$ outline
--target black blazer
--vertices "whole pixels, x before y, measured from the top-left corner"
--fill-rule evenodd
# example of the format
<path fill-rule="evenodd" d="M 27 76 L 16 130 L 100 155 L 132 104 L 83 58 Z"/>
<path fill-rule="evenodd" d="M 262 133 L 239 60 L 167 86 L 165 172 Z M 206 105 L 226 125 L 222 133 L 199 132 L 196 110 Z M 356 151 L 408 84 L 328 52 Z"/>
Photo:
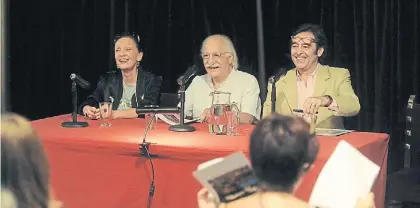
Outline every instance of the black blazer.
<path fill-rule="evenodd" d="M 93 93 L 80 105 L 79 109 L 79 113 L 83 115 L 83 107 L 87 105 L 99 108 L 99 102 L 110 101 L 110 96 L 114 98 L 112 109 L 116 111 L 118 107 L 123 94 L 123 88 L 122 71 L 111 71 L 100 77 L 98 82 L 97 87 Z M 147 105 L 156 105 L 159 101 L 160 89 L 162 82 L 162 77 L 155 75 L 149 72 L 144 71 L 140 66 L 137 77 L 136 92 L 133 96 L 131 100 L 133 108 L 142 106 Z"/>

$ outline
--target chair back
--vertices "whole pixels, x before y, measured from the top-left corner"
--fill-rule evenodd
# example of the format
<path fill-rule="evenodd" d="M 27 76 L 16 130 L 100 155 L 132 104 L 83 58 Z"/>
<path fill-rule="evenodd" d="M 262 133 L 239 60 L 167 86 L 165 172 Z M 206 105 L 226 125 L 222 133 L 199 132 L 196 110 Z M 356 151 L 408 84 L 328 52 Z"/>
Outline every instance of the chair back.
<path fill-rule="evenodd" d="M 420 105 L 416 99 L 416 95 L 410 95 L 406 111 L 406 122 L 404 152 L 404 168 L 413 168 L 420 167 L 420 157 L 419 153 L 420 149 Z"/>
<path fill-rule="evenodd" d="M 165 107 L 173 107 L 178 105 L 179 101 L 178 94 L 176 93 L 161 93 L 160 98 L 160 104 L 158 105 Z"/>

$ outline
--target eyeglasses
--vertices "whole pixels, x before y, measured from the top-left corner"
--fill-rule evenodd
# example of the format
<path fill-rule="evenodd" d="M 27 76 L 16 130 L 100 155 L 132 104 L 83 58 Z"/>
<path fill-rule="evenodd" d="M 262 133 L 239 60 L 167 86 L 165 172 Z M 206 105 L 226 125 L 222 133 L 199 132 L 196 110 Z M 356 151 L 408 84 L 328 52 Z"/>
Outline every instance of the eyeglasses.
<path fill-rule="evenodd" d="M 114 39 L 114 43 L 118 40 L 123 37 L 128 37 L 128 36 L 133 38 L 137 43 L 138 44 L 140 44 L 140 38 L 139 34 L 138 34 L 134 32 L 123 32 L 125 33 L 120 33 L 115 36 Z"/>
<path fill-rule="evenodd" d="M 224 52 L 222 53 L 216 52 L 212 53 L 202 53 L 201 56 L 203 60 L 209 60 L 210 58 L 218 60 L 222 56 L 225 54 L 227 54 L 230 52 Z"/>
<path fill-rule="evenodd" d="M 315 44 L 316 42 L 317 41 L 313 38 L 307 37 L 303 37 L 291 36 L 292 45 L 293 43 L 297 43 L 301 41 L 305 44 L 309 44 L 309 45 L 314 42 Z"/>

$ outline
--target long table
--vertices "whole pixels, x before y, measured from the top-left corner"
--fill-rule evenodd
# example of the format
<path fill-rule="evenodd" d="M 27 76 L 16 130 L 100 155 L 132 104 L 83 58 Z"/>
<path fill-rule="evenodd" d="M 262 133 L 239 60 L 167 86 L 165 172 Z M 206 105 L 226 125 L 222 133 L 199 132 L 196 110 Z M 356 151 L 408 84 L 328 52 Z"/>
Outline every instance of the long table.
<path fill-rule="evenodd" d="M 59 116 L 33 121 L 33 125 L 42 139 L 48 156 L 51 168 L 51 181 L 57 198 L 63 201 L 66 207 L 70 208 L 99 207 L 104 208 L 129 207 L 146 207 L 149 193 L 149 188 L 152 177 L 151 166 L 148 159 L 140 155 L 139 146 L 143 139 L 146 123 L 145 119 L 126 119 L 112 120 L 112 127 L 100 127 L 99 121 L 88 120 L 89 126 L 85 128 L 64 128 L 59 125 L 63 122 L 71 120 L 71 116 L 67 114 Z M 157 155 L 153 160 L 155 172 L 155 193 L 151 203 L 153 208 L 182 208 L 197 207 L 196 194 L 201 187 L 191 174 L 199 164 L 217 157 L 222 157 L 237 151 L 241 151 L 248 155 L 249 136 L 253 129 L 251 125 L 240 125 L 240 136 L 217 136 L 209 134 L 207 124 L 193 124 L 198 130 L 194 132 L 174 132 L 168 131 L 168 125 L 160 121 L 156 125 L 156 129 L 148 132 L 147 141 L 155 143 L 150 146 L 151 153 Z M 315 182 L 322 168 L 334 150 L 339 141 L 345 140 L 354 146 L 366 156 L 381 167 L 380 173 L 374 185 L 375 201 L 378 208 L 384 207 L 389 135 L 380 133 L 352 132 L 352 133 L 336 137 L 327 137 L 319 136 L 320 150 L 313 167 L 304 178 L 302 183 L 296 192 L 296 196 L 304 200 L 308 201 Z M 82 117 L 77 118 L 81 121 L 87 121 Z"/>

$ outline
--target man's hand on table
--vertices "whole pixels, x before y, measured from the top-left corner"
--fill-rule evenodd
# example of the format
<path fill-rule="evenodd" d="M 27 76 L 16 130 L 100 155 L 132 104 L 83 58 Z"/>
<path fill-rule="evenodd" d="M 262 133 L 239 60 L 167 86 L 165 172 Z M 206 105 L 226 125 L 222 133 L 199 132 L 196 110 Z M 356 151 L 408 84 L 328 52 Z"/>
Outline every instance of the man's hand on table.
<path fill-rule="evenodd" d="M 320 107 L 328 107 L 332 102 L 332 98 L 331 100 L 329 96 L 321 96 L 317 97 L 310 97 L 306 99 L 303 105 L 303 109 L 302 109 L 305 114 L 316 114 L 316 113 Z"/>

